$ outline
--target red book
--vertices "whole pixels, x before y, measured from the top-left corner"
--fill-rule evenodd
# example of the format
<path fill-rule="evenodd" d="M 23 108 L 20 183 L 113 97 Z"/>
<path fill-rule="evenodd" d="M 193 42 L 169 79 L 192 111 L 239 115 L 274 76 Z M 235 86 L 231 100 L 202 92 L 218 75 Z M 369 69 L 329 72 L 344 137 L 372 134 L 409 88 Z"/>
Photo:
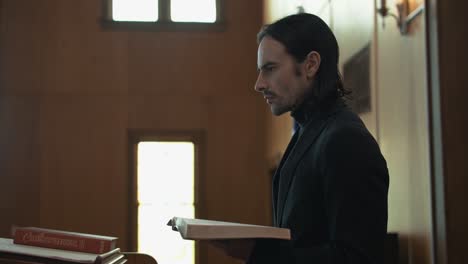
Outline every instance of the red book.
<path fill-rule="evenodd" d="M 13 230 L 13 241 L 15 244 L 19 244 L 39 247 L 59 249 L 80 252 L 99 254 L 111 251 L 116 248 L 117 237 L 112 237 L 81 233 L 63 231 L 50 229 L 31 227 L 15 227 Z"/>

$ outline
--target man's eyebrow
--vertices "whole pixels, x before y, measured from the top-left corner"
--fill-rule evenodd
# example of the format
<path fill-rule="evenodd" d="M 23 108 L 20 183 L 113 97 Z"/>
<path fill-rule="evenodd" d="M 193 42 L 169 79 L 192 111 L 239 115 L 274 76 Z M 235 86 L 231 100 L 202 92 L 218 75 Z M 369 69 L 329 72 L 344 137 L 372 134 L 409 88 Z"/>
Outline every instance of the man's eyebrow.
<path fill-rule="evenodd" d="M 267 62 L 261 66 L 257 69 L 259 71 L 264 69 L 268 67 L 274 66 L 277 64 L 274 62 Z"/>

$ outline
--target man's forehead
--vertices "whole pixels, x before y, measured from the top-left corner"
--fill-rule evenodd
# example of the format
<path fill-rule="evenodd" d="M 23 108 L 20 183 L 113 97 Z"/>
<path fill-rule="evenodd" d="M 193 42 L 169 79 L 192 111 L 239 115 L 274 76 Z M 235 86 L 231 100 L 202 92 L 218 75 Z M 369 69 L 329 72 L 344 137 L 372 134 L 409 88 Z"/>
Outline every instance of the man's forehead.
<path fill-rule="evenodd" d="M 275 53 L 285 52 L 285 48 L 283 44 L 280 42 L 268 36 L 265 36 L 262 40 L 259 45 L 259 51 L 262 51 L 263 53 L 268 52 L 277 52 Z"/>
<path fill-rule="evenodd" d="M 258 56 L 257 60 L 258 66 L 262 66 L 261 65 L 271 61 L 277 61 L 279 60 L 286 55 L 286 51 L 284 45 L 281 43 L 268 36 L 265 36 L 260 43 L 258 49 Z"/>

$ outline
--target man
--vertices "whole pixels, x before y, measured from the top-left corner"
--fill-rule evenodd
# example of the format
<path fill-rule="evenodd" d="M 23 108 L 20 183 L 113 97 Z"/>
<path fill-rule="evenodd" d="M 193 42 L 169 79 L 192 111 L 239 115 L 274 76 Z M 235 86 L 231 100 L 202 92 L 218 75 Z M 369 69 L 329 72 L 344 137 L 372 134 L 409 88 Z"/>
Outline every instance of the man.
<path fill-rule="evenodd" d="M 360 119 L 346 107 L 342 98 L 347 92 L 343 86 L 338 67 L 339 52 L 336 38 L 326 24 L 319 17 L 309 14 L 299 14 L 289 16 L 263 28 L 259 34 L 258 63 L 259 74 L 255 86 L 256 91 L 262 93 L 275 116 L 290 112 L 300 128 L 292 137 L 273 179 L 273 221 L 275 226 L 289 228 L 292 236 L 292 241 L 267 240 L 249 241 L 231 241 L 220 245 L 228 254 L 253 264 L 276 263 L 383 263 L 383 246 L 387 225 L 387 197 L 389 178 L 386 164 L 377 144 Z"/>

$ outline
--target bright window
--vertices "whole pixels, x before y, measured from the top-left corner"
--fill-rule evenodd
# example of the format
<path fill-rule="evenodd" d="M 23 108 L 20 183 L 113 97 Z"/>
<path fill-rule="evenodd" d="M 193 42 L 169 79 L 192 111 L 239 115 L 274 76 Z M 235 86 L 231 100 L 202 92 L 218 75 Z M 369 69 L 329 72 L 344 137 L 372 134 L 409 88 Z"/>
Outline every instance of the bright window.
<path fill-rule="evenodd" d="M 167 224 L 168 220 L 175 216 L 194 218 L 195 214 L 194 197 L 194 170 L 195 151 L 193 142 L 142 141 L 137 144 L 137 188 L 138 220 L 138 252 L 146 253 L 152 255 L 159 264 L 193 264 L 195 260 L 194 242 L 183 240 L 178 232 L 174 232 Z"/>
<path fill-rule="evenodd" d="M 113 21 L 124 22 L 163 22 L 167 23 L 176 22 L 214 23 L 218 20 L 217 16 L 219 7 L 218 4 L 220 0 L 144 0 L 108 0 L 108 4 L 112 7 L 110 14 Z"/>
<path fill-rule="evenodd" d="M 212 23 L 216 21 L 216 0 L 171 0 L 171 20 L 177 22 L 205 22 Z"/>
<path fill-rule="evenodd" d="M 158 20 L 158 0 L 113 0 L 112 5 L 112 19 L 116 21 L 133 21 L 150 22 L 154 22 Z"/>

